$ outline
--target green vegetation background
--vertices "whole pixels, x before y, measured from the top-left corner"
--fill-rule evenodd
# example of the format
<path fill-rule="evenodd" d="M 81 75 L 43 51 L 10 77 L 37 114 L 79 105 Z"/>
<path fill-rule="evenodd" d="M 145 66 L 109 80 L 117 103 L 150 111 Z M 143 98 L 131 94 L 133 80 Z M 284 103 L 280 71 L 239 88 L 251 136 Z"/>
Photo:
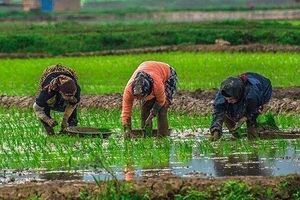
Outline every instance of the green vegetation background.
<path fill-rule="evenodd" d="M 22 23 L 18 22 L 14 23 L 8 22 L 4 22 L 0 24 L 0 53 L 44 53 L 52 55 L 62 55 L 66 53 L 124 49 L 150 47 L 165 45 L 207 44 L 214 44 L 216 39 L 221 38 L 228 41 L 233 45 L 254 43 L 267 44 L 281 44 L 296 45 L 300 44 L 300 27 L 298 21 L 230 21 L 197 23 L 153 23 L 149 22 L 107 23 L 102 24 L 98 23 L 81 23 L 69 21 L 71 22 L 54 23 L 50 22 L 46 23 Z"/>
<path fill-rule="evenodd" d="M 274 87 L 284 87 L 300 85 L 300 69 L 299 65 L 300 61 L 300 55 L 296 53 L 200 53 L 178 52 L 172 52 L 168 53 L 154 53 L 130 55 L 107 56 L 89 57 L 63 57 L 32 59 L 0 59 L 0 94 L 5 95 L 35 95 L 38 87 L 39 79 L 43 71 L 47 66 L 62 63 L 75 69 L 79 77 L 79 82 L 82 88 L 82 94 L 122 93 L 126 84 L 133 72 L 141 62 L 148 60 L 156 60 L 166 62 L 175 68 L 178 74 L 180 90 L 194 90 L 199 88 L 204 89 L 218 88 L 221 81 L 227 77 L 236 75 L 248 71 L 252 71 L 260 73 L 271 79 L 272 83 Z"/>

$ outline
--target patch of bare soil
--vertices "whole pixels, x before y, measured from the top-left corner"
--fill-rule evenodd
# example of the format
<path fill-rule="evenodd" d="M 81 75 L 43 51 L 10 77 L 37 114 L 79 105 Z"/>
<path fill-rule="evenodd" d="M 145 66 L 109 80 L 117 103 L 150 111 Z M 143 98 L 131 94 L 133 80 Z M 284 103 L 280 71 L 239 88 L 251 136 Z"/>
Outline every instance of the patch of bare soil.
<path fill-rule="evenodd" d="M 170 109 L 176 111 L 188 113 L 192 113 L 207 114 L 211 113 L 213 108 L 213 100 L 217 90 L 203 90 L 199 89 L 193 92 L 183 91 L 179 91 L 175 97 L 174 102 Z M 289 88 L 275 88 L 273 93 L 273 97 L 270 103 L 264 107 L 266 111 L 271 111 L 275 113 L 287 112 L 294 113 L 300 113 L 300 87 L 291 87 Z M 122 94 L 105 94 L 103 95 L 86 95 L 82 96 L 80 108 L 90 108 L 113 109 L 121 109 L 122 98 Z M 32 96 L 0 96 L 0 106 L 9 107 L 14 107 L 27 108 L 32 106 L 35 98 Z M 135 106 L 139 106 L 137 100 Z"/>
<path fill-rule="evenodd" d="M 114 55 L 133 54 L 144 53 L 163 52 L 179 51 L 192 52 L 274 52 L 272 53 L 281 52 L 300 52 L 300 46 L 296 45 L 269 45 L 257 44 L 235 45 L 221 45 L 217 44 L 213 45 L 207 45 L 199 44 L 197 45 L 173 45 L 167 46 L 149 47 L 128 49 L 110 50 L 99 51 L 93 52 L 82 52 L 66 53 L 59 56 L 63 56 L 69 57 L 92 56 Z M 52 55 L 47 53 L 0 53 L 0 58 L 35 58 L 56 57 Z"/>
<path fill-rule="evenodd" d="M 161 176 L 157 176 L 145 178 L 138 180 L 131 181 L 131 187 L 126 189 L 128 194 L 143 194 L 147 193 L 151 199 L 175 199 L 175 194 L 185 194 L 190 190 L 201 191 L 210 193 L 211 197 L 215 197 L 222 188 L 222 184 L 227 181 L 232 180 L 245 182 L 249 187 L 252 194 L 258 199 L 265 199 L 267 189 L 270 188 L 274 199 L 291 199 L 292 194 L 296 193 L 295 191 L 299 190 L 300 180 L 300 175 L 294 175 L 283 177 L 265 177 L 257 176 L 235 177 L 228 177 L 215 179 L 193 178 L 182 178 L 171 175 L 163 175 Z M 92 195 L 98 194 L 105 191 L 106 184 L 108 183 L 102 182 L 98 185 L 94 183 L 79 181 L 49 181 L 45 182 L 30 182 L 22 184 L 0 186 L 0 199 L 26 199 L 30 197 L 40 197 L 43 199 L 51 200 L 70 199 L 79 199 L 83 192 Z M 119 182 L 119 184 L 123 184 L 125 182 Z"/>

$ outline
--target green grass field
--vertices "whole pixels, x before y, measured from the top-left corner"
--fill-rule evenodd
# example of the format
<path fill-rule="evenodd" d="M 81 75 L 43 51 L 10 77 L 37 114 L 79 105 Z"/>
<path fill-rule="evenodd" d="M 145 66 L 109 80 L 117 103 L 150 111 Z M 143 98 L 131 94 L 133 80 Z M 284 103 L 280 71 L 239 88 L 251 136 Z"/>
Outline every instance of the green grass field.
<path fill-rule="evenodd" d="M 173 52 L 169 53 L 158 53 L 130 55 L 107 56 L 91 57 L 62 57 L 39 59 L 4 59 L 0 60 L 0 94 L 5 95 L 35 95 L 38 87 L 38 82 L 43 70 L 48 66 L 58 63 L 62 63 L 75 69 L 79 77 L 79 82 L 82 88 L 82 94 L 122 93 L 125 86 L 132 73 L 141 62 L 148 60 L 154 60 L 166 62 L 175 68 L 178 74 L 180 90 L 194 90 L 199 88 L 206 89 L 219 87 L 221 81 L 229 76 L 233 76 L 246 71 L 251 71 L 260 73 L 271 79 L 273 86 L 278 87 L 284 87 L 300 85 L 300 70 L 299 66 L 300 60 L 300 55 L 296 53 L 198 53 Z"/>

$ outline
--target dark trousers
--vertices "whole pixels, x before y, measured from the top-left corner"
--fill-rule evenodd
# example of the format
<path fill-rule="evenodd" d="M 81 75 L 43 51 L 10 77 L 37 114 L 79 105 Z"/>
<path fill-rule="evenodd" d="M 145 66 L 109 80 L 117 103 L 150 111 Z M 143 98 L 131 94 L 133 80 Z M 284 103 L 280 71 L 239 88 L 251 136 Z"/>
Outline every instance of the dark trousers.
<path fill-rule="evenodd" d="M 168 134 L 169 125 L 168 124 L 168 119 L 167 114 L 168 108 L 167 106 L 163 106 L 160 110 L 157 116 L 158 122 L 158 136 L 167 136 Z M 141 127 L 144 128 L 146 119 L 147 119 L 153 106 L 156 101 L 156 99 L 154 98 L 150 100 L 142 103 L 141 114 Z M 152 127 L 152 122 L 150 126 Z"/>

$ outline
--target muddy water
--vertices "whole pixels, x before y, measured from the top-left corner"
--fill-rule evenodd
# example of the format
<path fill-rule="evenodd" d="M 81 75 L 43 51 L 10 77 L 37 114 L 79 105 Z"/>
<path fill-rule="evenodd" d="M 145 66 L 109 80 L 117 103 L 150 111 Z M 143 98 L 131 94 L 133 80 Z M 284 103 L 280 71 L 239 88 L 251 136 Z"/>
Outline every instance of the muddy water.
<path fill-rule="evenodd" d="M 275 176 L 286 175 L 295 173 L 300 174 L 300 150 L 289 144 L 286 149 L 278 151 L 276 147 L 266 155 L 262 153 L 235 152 L 227 156 L 220 156 L 213 154 L 209 156 L 199 154 L 199 150 L 197 148 L 193 148 L 191 157 L 183 163 L 177 157 L 175 147 L 171 147 L 170 152 L 170 156 L 168 166 L 160 167 L 153 166 L 153 169 L 143 169 L 137 166 L 133 166 L 128 168 L 113 167 L 112 169 L 116 178 L 122 180 L 138 179 L 147 176 L 158 176 L 162 174 L 170 174 L 182 177 L 201 177 L 205 178 L 231 176 Z M 75 180 L 94 181 L 95 177 L 98 180 L 104 180 L 113 179 L 112 175 L 104 170 L 94 171 L 72 171 L 68 172 L 62 171 L 2 171 L 0 173 L 0 185 L 9 184 L 14 184 L 29 181 L 33 182 L 37 181 L 58 180 Z"/>

